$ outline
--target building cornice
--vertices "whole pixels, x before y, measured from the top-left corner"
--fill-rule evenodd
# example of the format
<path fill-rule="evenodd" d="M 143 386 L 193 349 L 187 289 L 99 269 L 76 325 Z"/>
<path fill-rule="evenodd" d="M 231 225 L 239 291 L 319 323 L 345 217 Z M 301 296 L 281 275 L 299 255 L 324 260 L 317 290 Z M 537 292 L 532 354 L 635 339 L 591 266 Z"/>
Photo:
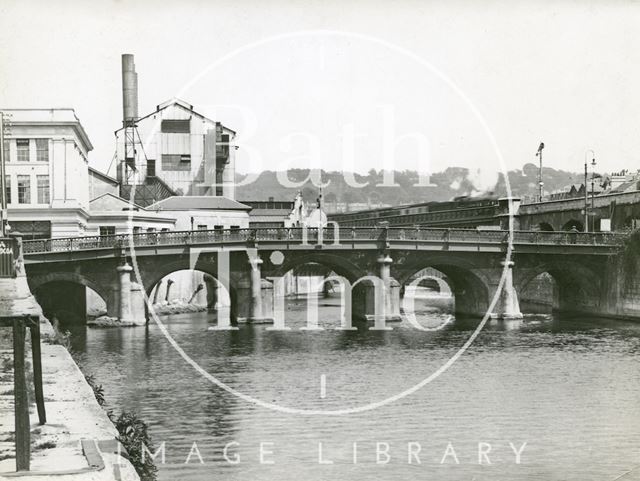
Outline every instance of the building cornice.
<path fill-rule="evenodd" d="M 93 150 L 93 146 L 88 137 L 87 133 L 79 122 L 71 121 L 57 121 L 12 121 L 11 126 L 23 126 L 27 127 L 34 126 L 43 126 L 71 127 L 75 132 L 78 137 L 83 143 L 87 152 L 91 151 Z M 8 135 L 7 138 L 16 138 L 16 135 Z"/>
<path fill-rule="evenodd" d="M 82 207 L 24 207 L 12 205 L 8 205 L 8 219 L 10 223 L 12 214 L 18 215 L 21 214 L 37 215 L 45 217 L 50 217 L 67 214 L 75 214 L 88 219 L 90 216 L 89 212 Z"/>

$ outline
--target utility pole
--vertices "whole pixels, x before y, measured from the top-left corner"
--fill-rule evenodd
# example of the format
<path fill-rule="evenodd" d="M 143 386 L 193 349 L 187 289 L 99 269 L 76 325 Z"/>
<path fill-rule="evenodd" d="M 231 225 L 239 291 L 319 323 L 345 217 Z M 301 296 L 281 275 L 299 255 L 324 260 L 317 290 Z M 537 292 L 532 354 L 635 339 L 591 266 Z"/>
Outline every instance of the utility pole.
<path fill-rule="evenodd" d="M 588 180 L 588 163 L 587 154 L 591 153 L 593 165 L 595 165 L 595 153 L 592 149 L 588 149 L 585 153 L 584 172 L 584 232 L 589 232 L 589 215 L 588 194 L 588 190 L 587 186 Z M 592 188 L 593 191 L 593 185 Z"/>
<path fill-rule="evenodd" d="M 0 210 L 0 237 L 6 237 L 7 211 L 6 184 L 5 161 L 6 163 L 4 144 L 4 114 L 0 110 Z"/>
<path fill-rule="evenodd" d="M 539 173 L 538 177 L 539 191 L 539 202 L 542 202 L 543 190 L 543 186 L 544 184 L 542 180 L 542 151 L 544 148 L 544 144 L 545 143 L 541 142 L 537 151 L 536 155 L 539 159 Z"/>

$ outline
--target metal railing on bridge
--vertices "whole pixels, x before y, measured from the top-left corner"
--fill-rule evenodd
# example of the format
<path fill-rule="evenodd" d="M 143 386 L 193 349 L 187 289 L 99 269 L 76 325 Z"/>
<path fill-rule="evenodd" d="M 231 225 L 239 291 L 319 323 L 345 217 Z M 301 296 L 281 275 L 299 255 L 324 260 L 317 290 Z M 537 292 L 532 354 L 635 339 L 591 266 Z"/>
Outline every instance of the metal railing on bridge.
<path fill-rule="evenodd" d="M 313 228 L 260 228 L 217 230 L 176 231 L 78 237 L 34 240 L 23 241 L 23 250 L 25 254 L 77 251 L 110 248 L 115 249 L 131 247 L 206 244 L 250 243 L 264 241 L 278 241 L 315 244 L 319 243 L 330 244 L 352 243 L 356 241 L 406 241 L 440 243 L 499 243 L 506 244 L 509 240 L 509 231 L 496 230 L 427 228 L 415 229 L 393 228 L 348 228 L 340 229 L 329 227 L 323 229 Z M 545 232 L 541 231 L 513 231 L 513 244 L 554 245 L 572 245 L 611 246 L 621 245 L 627 234 L 614 233 Z"/>

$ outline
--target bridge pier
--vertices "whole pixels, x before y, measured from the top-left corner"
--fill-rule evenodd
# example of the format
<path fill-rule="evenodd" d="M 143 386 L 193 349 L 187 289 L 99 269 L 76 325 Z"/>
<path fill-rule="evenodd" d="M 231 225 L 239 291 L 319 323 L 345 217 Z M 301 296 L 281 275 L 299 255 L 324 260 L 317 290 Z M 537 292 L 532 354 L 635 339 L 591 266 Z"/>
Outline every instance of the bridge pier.
<path fill-rule="evenodd" d="M 263 262 L 258 255 L 250 257 L 249 261 L 250 269 L 249 281 L 240 282 L 237 291 L 237 308 L 238 322 L 251 323 L 273 323 L 273 286 L 271 282 L 261 277 L 261 265 Z"/>
<path fill-rule="evenodd" d="M 353 313 L 356 318 L 361 320 L 374 321 L 375 325 L 374 329 L 384 330 L 386 321 L 395 322 L 402 320 L 400 312 L 400 285 L 398 281 L 391 276 L 391 265 L 393 261 L 390 256 L 386 254 L 382 254 L 377 258 L 379 277 L 379 282 L 373 279 L 364 279 L 359 283 L 354 291 L 353 298 Z"/>
<path fill-rule="evenodd" d="M 138 325 L 144 325 L 146 321 L 144 298 L 144 293 L 142 287 L 138 284 L 131 281 L 131 273 L 133 269 L 131 265 L 125 264 L 117 267 L 118 277 L 118 318 L 121 323 L 132 323 Z"/>
<path fill-rule="evenodd" d="M 120 287 L 118 282 L 118 285 L 111 285 L 108 292 L 109 296 L 106 300 L 105 298 L 107 310 L 107 316 L 117 318 L 119 317 L 120 301 Z"/>
<path fill-rule="evenodd" d="M 386 254 L 382 254 L 377 260 L 379 265 L 380 277 L 384 286 L 384 312 L 385 320 L 392 321 L 401 321 L 400 310 L 400 285 L 398 281 L 391 276 L 391 265 L 393 262 L 392 258 Z"/>
<path fill-rule="evenodd" d="M 118 318 L 120 322 L 127 323 L 133 322 L 131 307 L 131 281 L 130 277 L 133 270 L 131 266 L 125 263 L 125 264 L 117 267 L 116 269 L 118 273 L 119 287 L 119 296 Z"/>
<path fill-rule="evenodd" d="M 218 287 L 217 282 L 212 276 L 205 275 L 204 280 L 206 285 L 207 297 L 207 308 L 211 309 L 215 309 L 218 301 Z"/>
<path fill-rule="evenodd" d="M 500 296 L 491 317 L 495 319 L 508 320 L 522 319 L 523 317 L 522 312 L 521 314 L 517 293 L 513 281 L 513 271 L 514 261 L 501 261 L 501 265 L 505 268 L 500 274 L 503 272 L 505 277 Z"/>

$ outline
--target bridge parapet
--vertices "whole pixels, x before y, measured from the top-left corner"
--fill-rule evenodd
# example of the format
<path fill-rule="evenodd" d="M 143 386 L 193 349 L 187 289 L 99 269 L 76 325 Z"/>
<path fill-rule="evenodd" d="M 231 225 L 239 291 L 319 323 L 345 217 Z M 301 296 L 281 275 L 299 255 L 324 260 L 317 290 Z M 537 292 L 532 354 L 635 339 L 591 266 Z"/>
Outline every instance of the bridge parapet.
<path fill-rule="evenodd" d="M 520 204 L 519 211 L 520 216 L 549 212 L 573 210 L 580 210 L 584 208 L 584 197 L 574 197 L 574 198 L 551 200 L 546 200 Z M 632 191 L 628 192 L 605 194 L 597 195 L 593 197 L 594 208 L 608 207 L 613 203 L 618 205 L 631 204 L 636 204 L 640 202 L 640 191 Z M 589 204 L 592 200 L 590 192 L 588 196 Z"/>
<path fill-rule="evenodd" d="M 507 244 L 511 232 L 502 230 L 454 229 L 430 228 L 413 229 L 393 228 L 352 228 L 348 229 L 326 228 L 260 228 L 258 229 L 241 229 L 194 231 L 175 231 L 131 234 L 48 239 L 23 241 L 24 254 L 79 251 L 110 248 L 116 250 L 129 247 L 194 245 L 199 244 L 218 244 L 278 241 L 295 244 L 348 244 L 357 241 L 413 241 L 420 242 Z M 613 247 L 621 245 L 628 234 L 600 232 L 595 233 L 526 231 L 513 231 L 513 244 L 540 245 L 568 245 L 609 246 Z"/>

